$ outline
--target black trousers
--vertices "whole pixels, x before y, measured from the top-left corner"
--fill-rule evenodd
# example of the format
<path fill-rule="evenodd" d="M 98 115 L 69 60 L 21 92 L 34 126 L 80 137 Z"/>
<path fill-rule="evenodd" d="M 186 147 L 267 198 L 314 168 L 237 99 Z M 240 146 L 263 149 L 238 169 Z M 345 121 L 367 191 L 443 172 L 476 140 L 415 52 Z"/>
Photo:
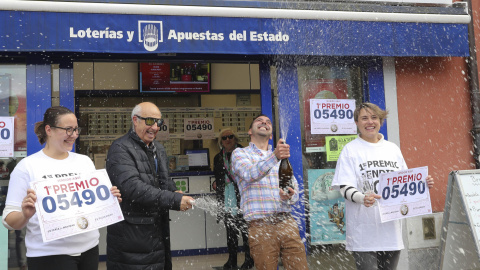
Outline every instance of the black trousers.
<path fill-rule="evenodd" d="M 224 222 L 226 227 L 227 237 L 227 245 L 229 256 L 229 261 L 236 265 L 237 261 L 238 240 L 240 235 L 241 235 L 244 244 L 245 254 L 245 260 L 251 259 L 250 254 L 250 249 L 248 243 L 248 227 L 244 219 L 240 217 L 229 214 L 225 214 Z"/>
<path fill-rule="evenodd" d="M 99 259 L 99 251 L 98 246 L 84 252 L 79 256 L 61 255 L 57 255 L 38 257 L 27 257 L 28 270 L 89 270 L 94 270 L 98 269 Z"/>

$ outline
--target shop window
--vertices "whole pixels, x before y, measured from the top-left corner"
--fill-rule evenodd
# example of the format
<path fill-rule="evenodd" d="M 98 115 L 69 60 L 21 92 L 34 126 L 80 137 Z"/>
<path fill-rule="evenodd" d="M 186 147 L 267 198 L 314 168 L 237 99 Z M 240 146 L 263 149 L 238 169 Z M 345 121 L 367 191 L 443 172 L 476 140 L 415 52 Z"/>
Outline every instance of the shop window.
<path fill-rule="evenodd" d="M 153 102 L 159 107 L 165 120 L 165 128 L 157 134 L 157 138 L 165 147 L 169 160 L 175 160 L 177 167 L 172 169 L 172 173 L 181 173 L 190 169 L 184 164 L 186 150 L 197 149 L 208 149 L 211 167 L 213 169 L 213 158 L 219 151 L 216 139 L 221 130 L 228 127 L 237 132 L 240 139 L 239 143 L 245 146 L 249 143 L 248 128 L 254 116 L 260 114 L 260 90 L 250 90 L 251 83 L 247 81 L 248 88 L 239 93 L 234 82 L 227 79 L 221 81 L 222 77 L 214 73 L 209 74 L 209 65 L 204 63 L 200 64 L 171 64 L 172 69 L 163 69 L 171 74 L 182 73 L 182 67 L 187 66 L 187 73 L 192 72 L 197 75 L 195 80 L 188 82 L 192 85 L 208 82 L 208 75 L 212 76 L 219 85 L 223 85 L 224 89 L 213 89 L 209 92 L 175 93 L 141 91 L 139 86 L 142 82 L 140 71 L 147 72 L 144 61 L 141 66 L 136 62 L 129 63 L 121 62 L 75 62 L 73 71 L 77 113 L 82 131 L 77 147 L 77 152 L 87 155 L 93 160 L 97 168 L 104 168 L 107 151 L 114 140 L 128 132 L 132 126 L 131 119 L 131 111 L 136 104 L 145 101 Z M 196 119 L 207 119 L 211 125 L 212 129 L 207 138 L 199 137 L 192 139 L 190 132 L 200 126 L 189 126 L 188 122 Z M 178 84 L 179 76 L 167 76 L 165 80 L 171 80 L 170 84 Z M 252 76 L 247 64 L 247 80 L 259 78 L 259 74 Z M 222 64 L 212 64 L 218 71 Z M 256 69 L 258 73 L 258 64 L 255 64 Z M 255 81 L 253 85 L 259 84 Z"/>
<path fill-rule="evenodd" d="M 355 125 L 350 125 L 349 132 L 338 132 L 340 124 L 336 125 L 336 121 L 330 121 L 327 131 L 323 125 L 311 122 L 311 117 L 321 117 L 338 119 L 349 117 L 353 122 L 353 112 L 356 105 L 363 101 L 363 95 L 365 72 L 365 67 L 349 64 L 333 64 L 331 60 L 329 64 L 321 64 L 315 65 L 299 64 L 297 68 L 299 108 L 300 112 L 300 121 L 301 139 L 297 142 L 301 144 L 302 153 L 301 157 L 291 157 L 291 159 L 301 159 L 303 167 L 303 185 L 305 189 L 305 198 L 309 204 L 307 223 L 311 245 L 320 245 L 342 243 L 345 239 L 345 233 L 343 217 L 344 212 L 344 202 L 339 192 L 331 188 L 336 162 L 344 144 L 356 136 L 357 129 Z M 350 104 L 349 113 L 345 110 L 317 110 L 314 114 L 310 107 L 311 101 L 321 100 L 320 104 L 327 100 L 335 100 L 341 104 Z M 281 127 L 284 120 L 278 111 L 277 69 L 271 67 L 272 88 L 274 93 L 275 115 L 276 127 Z M 279 129 L 277 128 L 276 138 L 280 138 Z M 297 143 L 290 140 L 292 144 Z"/>
<path fill-rule="evenodd" d="M 26 129 L 27 125 L 26 118 L 26 64 L 0 64 L 0 135 L 3 139 L 8 141 L 13 136 L 11 143 L 2 146 L 0 150 L 0 216 L 2 216 L 4 210 L 10 175 L 16 165 L 27 154 L 26 135 Z M 1 230 L 0 239 L 1 245 L 5 245 L 0 248 L 1 252 L 8 252 L 8 267 L 18 267 L 26 263 L 24 237 L 26 231 L 9 231 Z M 10 121 L 10 124 L 4 124 Z"/>

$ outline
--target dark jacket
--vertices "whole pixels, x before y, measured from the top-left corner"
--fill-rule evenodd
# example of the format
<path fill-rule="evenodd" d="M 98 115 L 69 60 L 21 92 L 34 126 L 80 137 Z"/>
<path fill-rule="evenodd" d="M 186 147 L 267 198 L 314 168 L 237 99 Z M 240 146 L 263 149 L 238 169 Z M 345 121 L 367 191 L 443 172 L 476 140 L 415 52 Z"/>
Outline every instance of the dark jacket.
<path fill-rule="evenodd" d="M 127 134 L 114 141 L 109 149 L 106 164 L 106 168 L 112 184 L 118 187 L 122 195 L 121 207 L 125 220 L 107 227 L 107 269 L 171 269 L 170 240 L 168 209 L 176 210 L 180 209 L 182 194 L 172 192 L 176 190 L 175 184 L 168 176 L 167 157 L 163 146 L 155 140 L 152 147 L 148 147 L 138 136 L 132 128 Z M 155 153 L 159 162 L 155 171 Z"/>
<path fill-rule="evenodd" d="M 226 169 L 224 165 L 224 161 L 223 156 L 224 148 L 214 157 L 214 169 L 216 188 L 216 196 L 218 203 L 219 214 L 217 216 L 217 222 L 222 219 L 225 214 L 224 209 L 225 195 L 224 197 L 225 189 L 225 181 Z M 237 204 L 240 210 L 240 195 L 238 187 L 236 182 L 230 176 L 230 181 L 234 183 L 235 192 L 237 199 Z M 228 155 L 230 158 L 232 153 L 226 155 Z M 241 145 L 237 145 L 237 147 L 242 147 Z"/>

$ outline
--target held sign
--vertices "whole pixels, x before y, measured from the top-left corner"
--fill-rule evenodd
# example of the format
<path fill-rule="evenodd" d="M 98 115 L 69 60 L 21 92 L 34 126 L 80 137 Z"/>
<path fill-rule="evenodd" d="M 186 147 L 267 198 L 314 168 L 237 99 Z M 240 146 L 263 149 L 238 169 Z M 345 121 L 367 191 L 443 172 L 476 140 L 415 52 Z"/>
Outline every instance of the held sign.
<path fill-rule="evenodd" d="M 380 178 L 378 186 L 378 195 L 383 196 L 379 201 L 379 208 L 382 222 L 416 216 L 428 214 L 432 213 L 432 209 L 431 204 L 428 186 L 426 182 L 426 178 L 428 174 L 428 167 L 420 167 L 418 168 L 410 169 L 380 174 Z"/>
<path fill-rule="evenodd" d="M 79 176 L 68 176 L 61 178 L 35 181 L 31 183 L 31 187 L 35 190 L 37 197 L 36 208 L 42 235 L 43 241 L 46 242 L 94 230 L 124 220 L 118 201 L 110 192 L 111 184 L 105 169 L 101 169 L 90 173 L 86 173 Z"/>
<path fill-rule="evenodd" d="M 343 99 L 310 99 L 310 108 L 311 130 L 311 134 L 356 134 L 357 130 L 354 120 L 355 100 Z"/>
<path fill-rule="evenodd" d="M 14 155 L 14 117 L 0 117 L 0 157 L 13 157 Z"/>

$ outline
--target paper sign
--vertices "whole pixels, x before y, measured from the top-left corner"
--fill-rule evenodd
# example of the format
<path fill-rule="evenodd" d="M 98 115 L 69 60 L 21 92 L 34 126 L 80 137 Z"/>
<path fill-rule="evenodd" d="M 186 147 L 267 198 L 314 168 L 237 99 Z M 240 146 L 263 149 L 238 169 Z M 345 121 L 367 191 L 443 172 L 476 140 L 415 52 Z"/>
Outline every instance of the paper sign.
<path fill-rule="evenodd" d="M 159 141 L 167 141 L 170 139 L 169 128 L 169 120 L 168 118 L 164 118 L 164 122 L 163 124 L 160 128 L 156 136 L 156 139 Z"/>
<path fill-rule="evenodd" d="M 382 222 L 423 215 L 432 213 L 431 201 L 428 186 L 426 182 L 426 178 L 428 175 L 428 167 L 420 167 L 418 168 L 410 169 L 380 174 L 378 188 L 378 194 L 383 197 L 379 200 L 379 208 Z"/>
<path fill-rule="evenodd" d="M 346 144 L 356 139 L 358 135 L 349 135 L 345 136 L 327 136 L 325 137 L 326 143 L 327 161 L 337 161 L 342 150 Z"/>
<path fill-rule="evenodd" d="M 214 128 L 214 118 L 184 118 L 184 140 L 196 140 L 211 139 L 215 139 Z"/>
<path fill-rule="evenodd" d="M 31 183 L 31 187 L 35 190 L 37 197 L 36 208 L 42 235 L 43 241 L 47 242 L 90 231 L 116 223 L 124 219 L 120 206 L 117 200 L 111 193 L 110 189 L 112 186 L 107 173 L 105 169 L 83 174 L 53 179 L 35 181 Z"/>
<path fill-rule="evenodd" d="M 353 115 L 355 108 L 355 100 L 345 99 L 310 99 L 310 108 L 311 130 L 311 134 L 356 134 L 357 130 Z"/>
<path fill-rule="evenodd" d="M 0 157 L 13 157 L 14 155 L 14 117 L 0 117 Z"/>

